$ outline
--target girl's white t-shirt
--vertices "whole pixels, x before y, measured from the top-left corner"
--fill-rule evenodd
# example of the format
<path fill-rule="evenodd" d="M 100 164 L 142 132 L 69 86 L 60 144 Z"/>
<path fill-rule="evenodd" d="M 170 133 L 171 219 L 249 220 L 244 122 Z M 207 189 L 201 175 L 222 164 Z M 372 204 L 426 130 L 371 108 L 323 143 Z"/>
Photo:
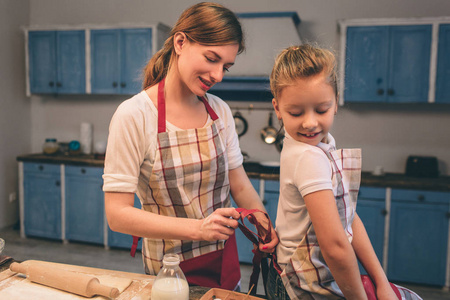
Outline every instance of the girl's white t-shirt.
<path fill-rule="evenodd" d="M 120 104 L 113 116 L 110 124 L 103 179 L 104 183 L 103 188 L 104 192 L 121 192 L 136 193 L 139 181 L 148 178 L 151 173 L 157 148 L 158 112 L 154 104 L 145 91 L 143 91 Z M 229 170 L 239 167 L 243 162 L 243 157 L 240 149 L 233 116 L 228 105 L 217 96 L 207 94 L 207 101 L 223 123 L 225 128 L 222 136 L 228 159 Z M 170 132 L 183 130 L 166 121 L 166 130 Z M 212 120 L 209 114 L 205 126 L 209 126 Z M 143 186 L 147 185 L 144 181 Z"/>

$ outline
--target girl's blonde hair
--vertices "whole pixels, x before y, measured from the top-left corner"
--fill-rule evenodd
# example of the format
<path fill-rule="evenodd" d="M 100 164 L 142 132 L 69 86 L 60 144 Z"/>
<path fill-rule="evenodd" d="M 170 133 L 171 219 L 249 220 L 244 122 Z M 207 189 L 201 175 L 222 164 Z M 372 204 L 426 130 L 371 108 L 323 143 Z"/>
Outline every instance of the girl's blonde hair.
<path fill-rule="evenodd" d="M 275 99 L 278 99 L 281 93 L 282 89 L 293 84 L 298 79 L 311 77 L 324 72 L 328 82 L 334 91 L 337 99 L 338 95 L 337 83 L 336 60 L 334 55 L 331 51 L 308 44 L 305 44 L 300 46 L 292 46 L 285 49 L 277 56 L 270 78 L 270 85 L 271 91 Z"/>
<path fill-rule="evenodd" d="M 234 44 L 239 44 L 238 54 L 244 50 L 244 39 L 242 29 L 239 21 L 234 13 L 220 4 L 209 2 L 203 2 L 192 6 L 187 9 L 182 13 L 163 46 L 150 60 L 144 70 L 143 88 L 145 89 L 154 85 L 163 79 L 166 75 L 175 55 L 173 40 L 174 35 L 178 32 L 183 32 L 189 41 L 203 45 L 216 46 Z"/>

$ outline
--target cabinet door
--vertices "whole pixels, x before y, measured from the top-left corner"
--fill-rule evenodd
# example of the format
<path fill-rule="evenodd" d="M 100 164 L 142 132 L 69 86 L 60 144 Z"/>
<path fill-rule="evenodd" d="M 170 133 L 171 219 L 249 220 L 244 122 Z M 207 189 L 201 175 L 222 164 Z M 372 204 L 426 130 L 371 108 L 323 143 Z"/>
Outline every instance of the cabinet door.
<path fill-rule="evenodd" d="M 253 254 L 252 250 L 254 249 L 253 244 L 242 232 L 240 229 L 236 229 L 235 231 L 238 251 L 239 261 L 243 263 L 247 263 L 252 264 Z M 259 179 L 255 179 L 251 178 L 250 180 L 254 188 L 259 194 L 260 181 Z M 254 229 L 254 225 L 253 225 L 245 219 L 246 226 L 252 230 Z M 232 198 L 232 203 L 233 207 L 237 207 L 237 205 Z"/>
<path fill-rule="evenodd" d="M 54 93 L 56 90 L 56 49 L 55 45 L 56 41 L 56 31 L 30 31 L 28 35 L 29 70 L 30 92 L 33 93 Z"/>
<path fill-rule="evenodd" d="M 66 205 L 65 209 L 66 223 L 66 239 L 70 240 L 88 242 L 103 244 L 104 220 L 104 200 L 102 188 L 102 179 L 103 169 L 96 167 L 65 166 L 65 193 Z"/>
<path fill-rule="evenodd" d="M 360 187 L 356 211 L 364 225 L 380 264 L 383 260 L 384 234 L 386 209 L 385 208 L 385 188 Z"/>
<path fill-rule="evenodd" d="M 445 25 L 440 25 L 439 32 L 438 52 L 438 56 L 436 86 L 436 95 L 435 99 L 437 103 L 450 103 L 450 52 L 450 23 Z"/>
<path fill-rule="evenodd" d="M 388 26 L 365 26 L 363 27 L 348 27 L 347 32 L 346 59 L 345 66 L 345 86 L 344 95 L 345 101 L 372 102 L 384 102 L 386 98 L 388 53 Z"/>
<path fill-rule="evenodd" d="M 152 28 L 147 28 L 145 29 L 125 29 L 121 31 L 121 71 L 120 90 L 122 94 L 135 94 L 142 90 L 142 75 L 143 69 L 152 55 Z"/>
<path fill-rule="evenodd" d="M 390 26 L 390 58 L 388 74 L 389 74 L 388 88 L 387 92 L 389 102 L 427 102 L 428 98 L 431 43 L 431 25 L 420 25 L 416 26 Z"/>
<path fill-rule="evenodd" d="M 57 31 L 57 80 L 56 84 L 58 93 L 71 94 L 76 93 L 80 94 L 85 92 L 85 75 L 86 71 L 85 64 L 85 31 L 72 31 Z"/>
<path fill-rule="evenodd" d="M 108 225 L 108 246 L 113 247 L 129 249 L 131 249 L 131 248 L 133 241 L 132 236 L 128 234 L 124 234 L 119 232 L 115 232 L 111 230 Z M 134 200 L 134 206 L 137 208 L 141 208 L 141 204 L 139 199 L 136 194 Z M 136 249 L 141 249 L 142 247 L 142 239 L 141 239 L 138 244 L 138 248 Z"/>
<path fill-rule="evenodd" d="M 49 238 L 54 239 L 61 239 L 61 198 L 60 175 L 60 166 L 49 164 L 24 163 L 24 217 L 25 235 Z"/>
<path fill-rule="evenodd" d="M 391 210 L 388 264 L 388 270 L 387 274 L 390 280 L 424 284 L 441 285 L 445 285 L 445 276 L 446 270 L 448 230 L 449 220 L 447 216 L 449 209 L 449 205 L 450 193 L 426 192 L 402 190 L 393 190 Z M 443 198 L 437 199 L 439 202 L 432 199 L 436 195 Z M 412 195 L 417 193 L 417 197 Z"/>
<path fill-rule="evenodd" d="M 119 52 L 119 40 L 120 30 L 91 30 L 91 76 L 92 94 L 116 94 L 119 90 L 119 65 L 120 61 Z"/>

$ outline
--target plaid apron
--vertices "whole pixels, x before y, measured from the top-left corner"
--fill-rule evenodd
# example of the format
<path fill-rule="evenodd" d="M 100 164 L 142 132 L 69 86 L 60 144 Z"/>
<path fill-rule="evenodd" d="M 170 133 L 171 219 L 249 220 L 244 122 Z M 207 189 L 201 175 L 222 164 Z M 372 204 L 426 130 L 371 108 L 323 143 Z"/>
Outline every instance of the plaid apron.
<path fill-rule="evenodd" d="M 334 279 L 321 253 L 312 223 L 310 223 L 307 234 L 298 246 L 287 265 L 280 275 L 287 292 L 291 300 L 302 299 L 345 299 L 343 294 Z M 333 146 L 330 151 L 321 148 L 325 153 L 330 161 L 333 171 L 332 179 L 333 191 L 341 222 L 351 244 L 353 238 L 352 223 L 354 218 L 361 177 L 361 149 L 346 149 L 334 150 Z M 412 291 L 403 287 L 390 283 L 390 284 L 398 298 L 404 300 L 421 300 L 422 298 Z M 368 275 L 361 275 L 363 285 L 369 300 L 376 300 L 376 288 Z M 277 265 L 276 269 L 280 272 L 281 270 Z"/>
<path fill-rule="evenodd" d="M 281 274 L 282 281 L 291 299 L 343 299 L 344 297 L 333 277 L 321 253 L 315 232 L 311 222 L 306 235 L 301 241 L 285 268 Z M 356 208 L 357 195 L 359 190 L 361 171 L 361 149 L 347 149 L 328 151 L 323 149 L 331 163 L 333 172 L 332 177 L 333 192 L 336 199 L 336 203 L 342 225 L 350 242 L 352 241 L 352 224 Z"/>
<path fill-rule="evenodd" d="M 158 142 L 155 160 L 149 180 L 147 197 L 141 200 L 143 209 L 156 214 L 181 218 L 204 219 L 218 208 L 231 207 L 229 195 L 228 161 L 223 141 L 224 125 L 210 106 L 205 98 L 201 98 L 213 122 L 204 127 L 172 132 L 166 132 L 164 88 L 164 78 L 158 85 Z M 199 241 L 144 238 L 142 252 L 146 274 L 157 274 L 162 266 L 163 257 L 165 253 L 178 253 L 182 262 L 206 254 L 223 249 L 225 241 Z M 234 247 L 236 262 L 240 279 L 240 273 L 236 247 Z M 234 234 L 228 241 L 234 238 Z"/>

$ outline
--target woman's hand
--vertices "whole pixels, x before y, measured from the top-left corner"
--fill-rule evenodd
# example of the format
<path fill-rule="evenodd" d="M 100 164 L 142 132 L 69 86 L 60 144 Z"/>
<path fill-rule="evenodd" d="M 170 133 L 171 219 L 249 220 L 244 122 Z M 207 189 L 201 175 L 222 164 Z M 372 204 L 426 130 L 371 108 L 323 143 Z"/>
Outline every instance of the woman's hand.
<path fill-rule="evenodd" d="M 200 230 L 201 239 L 207 241 L 226 240 L 233 234 L 235 230 L 238 226 L 239 213 L 233 208 L 219 208 L 210 215 L 201 221 Z"/>
<path fill-rule="evenodd" d="M 389 283 L 388 284 L 378 287 L 376 287 L 376 291 L 377 299 L 382 300 L 398 300 L 398 299 L 395 293 Z"/>

